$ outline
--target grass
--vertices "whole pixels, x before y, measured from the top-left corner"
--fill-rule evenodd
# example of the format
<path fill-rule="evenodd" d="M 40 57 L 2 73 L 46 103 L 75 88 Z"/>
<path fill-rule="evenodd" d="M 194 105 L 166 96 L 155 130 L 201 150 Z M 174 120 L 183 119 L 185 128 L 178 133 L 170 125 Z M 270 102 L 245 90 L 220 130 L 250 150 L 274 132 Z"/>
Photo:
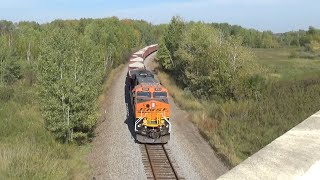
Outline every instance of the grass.
<path fill-rule="evenodd" d="M 280 48 L 278 49 L 253 49 L 253 51 L 256 55 L 258 63 L 263 66 L 269 69 L 270 75 L 281 80 L 288 80 L 302 77 L 302 76 L 315 74 L 320 72 L 320 57 L 315 59 L 301 58 L 291 58 L 290 55 L 295 52 L 300 50 L 296 48 Z"/>
<path fill-rule="evenodd" d="M 190 111 L 193 116 L 193 121 L 198 127 L 201 133 L 220 156 L 231 166 L 235 166 L 251 155 L 259 150 L 318 110 L 320 106 L 320 62 L 316 59 L 290 59 L 289 56 L 294 49 L 255 49 L 258 63 L 269 69 L 271 80 L 263 89 L 263 91 L 258 99 L 249 99 L 238 101 L 229 100 L 218 104 L 212 101 L 201 101 L 196 99 L 189 93 L 184 91 L 175 84 L 173 78 L 163 72 L 159 71 L 158 76 L 161 82 L 169 91 L 174 98 L 176 103 L 182 108 Z"/>
<path fill-rule="evenodd" d="M 38 101 L 36 97 L 35 88 L 21 81 L 14 85 L 9 87 L 0 87 L 0 146 L 0 179 L 87 179 L 90 173 L 90 169 L 85 161 L 84 157 L 90 151 L 90 146 L 81 146 L 61 144 L 55 140 L 51 134 L 44 128 L 44 122 L 40 113 Z"/>

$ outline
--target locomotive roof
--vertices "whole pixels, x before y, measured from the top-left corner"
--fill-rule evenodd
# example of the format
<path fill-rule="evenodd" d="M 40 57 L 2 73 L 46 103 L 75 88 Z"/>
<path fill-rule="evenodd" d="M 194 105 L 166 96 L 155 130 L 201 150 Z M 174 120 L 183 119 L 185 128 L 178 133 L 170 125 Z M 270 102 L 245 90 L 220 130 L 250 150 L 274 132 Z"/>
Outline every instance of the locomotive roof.
<path fill-rule="evenodd" d="M 149 76 L 138 76 L 137 78 L 138 84 L 144 83 L 151 84 L 158 84 L 159 82 L 155 79 L 153 78 L 155 77 Z"/>
<path fill-rule="evenodd" d="M 141 69 L 136 69 L 138 70 L 133 70 L 130 72 L 132 76 L 141 77 L 154 77 L 154 76 L 149 70 Z"/>
<path fill-rule="evenodd" d="M 137 84 L 139 85 L 135 86 L 136 89 L 141 88 L 147 88 L 149 91 L 149 88 L 155 88 L 155 91 L 166 91 L 168 90 L 159 83 L 143 83 L 141 84 Z"/>

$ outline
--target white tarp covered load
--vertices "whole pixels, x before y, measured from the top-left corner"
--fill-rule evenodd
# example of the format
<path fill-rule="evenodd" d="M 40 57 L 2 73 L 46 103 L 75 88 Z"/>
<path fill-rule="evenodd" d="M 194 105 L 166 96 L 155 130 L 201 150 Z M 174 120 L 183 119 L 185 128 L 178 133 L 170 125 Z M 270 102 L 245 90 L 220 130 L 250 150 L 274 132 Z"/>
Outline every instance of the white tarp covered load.
<path fill-rule="evenodd" d="M 144 59 L 140 57 L 136 57 L 131 59 L 130 58 L 130 62 L 143 62 L 144 60 Z"/>
<path fill-rule="evenodd" d="M 143 63 L 139 62 L 134 62 L 129 64 L 129 68 L 144 68 L 145 67 Z"/>
<path fill-rule="evenodd" d="M 136 52 L 132 55 L 136 55 L 140 57 L 143 57 L 144 51 L 140 51 L 142 50 Z"/>

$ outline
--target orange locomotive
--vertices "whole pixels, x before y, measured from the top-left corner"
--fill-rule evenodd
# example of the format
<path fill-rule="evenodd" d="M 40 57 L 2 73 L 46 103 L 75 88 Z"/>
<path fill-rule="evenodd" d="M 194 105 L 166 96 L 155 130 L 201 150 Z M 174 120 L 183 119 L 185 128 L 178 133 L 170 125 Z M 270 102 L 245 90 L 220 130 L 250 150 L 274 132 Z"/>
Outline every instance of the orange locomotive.
<path fill-rule="evenodd" d="M 167 143 L 170 138 L 171 127 L 170 118 L 170 107 L 168 99 L 168 93 L 167 89 L 162 86 L 157 80 L 155 80 L 153 75 L 150 71 L 143 69 L 136 70 L 131 70 L 129 79 L 130 81 L 131 97 L 131 101 L 135 119 L 134 128 L 136 134 L 136 138 L 138 142 L 145 143 Z"/>

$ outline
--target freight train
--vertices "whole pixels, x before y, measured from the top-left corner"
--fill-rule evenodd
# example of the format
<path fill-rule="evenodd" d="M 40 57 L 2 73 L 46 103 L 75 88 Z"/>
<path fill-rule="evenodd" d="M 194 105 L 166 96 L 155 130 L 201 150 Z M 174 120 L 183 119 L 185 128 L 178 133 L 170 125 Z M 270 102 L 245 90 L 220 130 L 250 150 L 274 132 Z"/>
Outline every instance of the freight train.
<path fill-rule="evenodd" d="M 134 129 L 137 141 L 141 143 L 167 143 L 170 138 L 170 134 L 172 127 L 170 121 L 170 105 L 168 99 L 168 91 L 155 79 L 153 74 L 145 68 L 144 62 L 147 57 L 154 52 L 158 50 L 158 45 L 154 44 L 146 47 L 132 54 L 129 60 L 127 77 L 129 86 L 130 98 L 131 105 L 134 116 Z"/>

